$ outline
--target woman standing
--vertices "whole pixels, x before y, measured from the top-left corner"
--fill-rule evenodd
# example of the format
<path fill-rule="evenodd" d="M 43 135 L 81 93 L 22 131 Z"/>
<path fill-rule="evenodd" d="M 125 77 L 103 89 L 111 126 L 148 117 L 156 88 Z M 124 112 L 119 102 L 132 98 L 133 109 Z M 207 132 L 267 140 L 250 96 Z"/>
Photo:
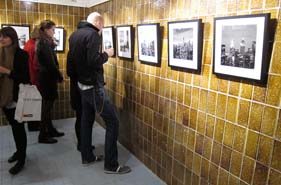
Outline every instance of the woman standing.
<path fill-rule="evenodd" d="M 12 174 L 16 174 L 20 172 L 23 168 L 25 163 L 26 156 L 27 138 L 25 130 L 23 123 L 19 123 L 14 119 L 17 99 L 18 99 L 19 85 L 21 83 L 29 83 L 28 55 L 26 52 L 19 48 L 18 37 L 16 31 L 11 27 L 5 27 L 0 30 L 0 105 L 8 121 L 12 128 L 12 131 L 17 151 L 8 159 L 8 163 L 17 162 L 9 171 Z"/>
<path fill-rule="evenodd" d="M 42 102 L 42 118 L 40 128 L 39 138 L 38 139 L 39 143 L 45 143 L 50 144 L 55 143 L 58 141 L 51 137 L 60 137 L 65 134 L 57 131 L 54 127 L 52 123 L 51 111 L 55 100 L 58 98 L 58 82 L 62 82 L 63 78 L 59 70 L 58 62 L 57 57 L 54 50 L 56 46 L 53 38 L 55 33 L 55 23 L 50 20 L 45 20 L 40 23 L 40 28 L 39 33 L 40 37 L 38 42 L 36 46 L 36 52 L 37 58 L 39 65 L 39 90 L 41 93 L 43 101 Z"/>

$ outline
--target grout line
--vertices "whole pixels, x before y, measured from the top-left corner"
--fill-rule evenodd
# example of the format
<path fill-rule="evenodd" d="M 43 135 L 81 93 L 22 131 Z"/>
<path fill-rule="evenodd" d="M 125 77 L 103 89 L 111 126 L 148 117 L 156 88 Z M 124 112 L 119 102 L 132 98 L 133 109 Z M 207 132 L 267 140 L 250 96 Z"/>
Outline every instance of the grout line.
<path fill-rule="evenodd" d="M 281 142 L 281 139 L 277 139 L 273 136 L 269 136 L 265 134 L 249 128 L 248 125 L 246 126 L 241 125 L 237 123 L 234 123 L 235 125 L 243 128 L 247 130 L 251 130 L 253 132 L 263 136 L 268 137 L 271 139 L 274 139 Z M 221 119 L 220 117 L 216 116 L 216 112 L 215 115 L 208 113 L 206 113 L 206 117 L 207 116 L 210 116 L 215 118 L 216 119 Z M 175 102 L 164 96 L 158 95 L 159 97 L 164 99 L 165 100 L 169 100 L 171 102 Z M 110 91 L 111 91 L 119 96 L 124 97 L 119 93 L 111 89 L 107 89 Z M 191 105 L 189 106 L 186 105 L 181 103 L 177 103 L 187 108 L 192 109 Z M 135 100 L 129 100 L 131 101 L 137 105 L 141 105 L 141 102 L 133 101 Z M 223 120 L 227 123 L 232 123 L 233 125 L 233 122 L 227 120 Z M 218 99 L 218 94 L 217 92 L 216 103 L 217 105 Z M 249 111 L 250 113 L 252 103 L 250 101 L 250 107 Z M 169 120 L 173 120 L 169 117 L 162 116 L 165 118 L 168 118 Z M 147 93 L 154 94 L 152 93 L 147 91 L 143 91 Z M 200 112 L 205 113 L 204 111 L 198 110 L 198 112 Z M 142 90 L 139 88 L 134 88 L 137 90 Z M 187 126 L 189 128 L 195 131 L 197 130 L 195 129 L 193 129 Z M 110 79 L 115 79 L 113 78 L 107 77 Z M 242 150 L 245 151 L 245 148 Z M 248 118 L 248 122 L 249 124 L 249 120 Z M 148 107 L 147 107 L 147 108 L 151 109 Z M 217 108 L 216 111 L 217 113 Z M 245 143 L 245 145 L 244 148 L 246 145 Z M 184 127 L 186 127 L 185 125 Z M 140 94 L 141 96 L 141 93 Z"/>
<path fill-rule="evenodd" d="M 193 87 L 201 89 L 206 90 L 209 92 L 213 92 L 217 93 L 221 95 L 229 96 L 235 98 L 239 98 L 238 96 L 236 96 L 222 92 L 213 90 L 208 88 L 201 87 L 199 86 L 193 85 L 194 74 L 192 74 L 192 80 L 190 84 L 187 84 L 183 82 L 178 82 L 180 84 L 187 86 Z M 256 100 L 240 97 L 241 101 L 242 100 L 252 102 L 258 104 L 267 106 L 272 108 L 279 109 L 281 108 L 281 104 L 279 107 L 277 106 L 272 105 L 261 102 L 256 101 Z M 147 74 L 139 71 L 135 71 L 131 69 L 127 68 L 124 68 L 128 71 L 131 71 L 137 73 L 143 74 L 154 77 L 165 80 L 172 82 L 178 83 L 175 80 L 169 78 L 165 78 L 163 77 L 150 74 Z M 116 66 L 115 67 L 119 68 L 123 68 L 125 67 Z M 123 81 L 120 82 L 123 82 L 125 84 L 131 85 Z M 115 66 L 111 64 L 110 64 L 106 64 L 108 65 Z M 112 79 L 114 79 L 113 77 Z M 254 86 L 253 84 L 252 86 Z M 171 101 L 173 101 L 172 99 Z"/>

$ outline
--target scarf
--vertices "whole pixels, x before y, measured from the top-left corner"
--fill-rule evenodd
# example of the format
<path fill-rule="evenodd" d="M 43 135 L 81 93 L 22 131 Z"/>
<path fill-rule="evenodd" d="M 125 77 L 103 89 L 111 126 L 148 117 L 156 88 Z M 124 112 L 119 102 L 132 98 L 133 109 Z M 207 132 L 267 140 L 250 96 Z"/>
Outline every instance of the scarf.
<path fill-rule="evenodd" d="M 0 106 L 1 108 L 6 106 L 12 102 L 13 100 L 13 79 L 9 78 L 7 75 L 1 74 L 0 75 Z M 15 51 L 14 47 L 4 47 L 6 48 L 0 47 L 0 66 L 6 67 L 7 68 L 11 70 L 13 70 L 14 57 Z"/>

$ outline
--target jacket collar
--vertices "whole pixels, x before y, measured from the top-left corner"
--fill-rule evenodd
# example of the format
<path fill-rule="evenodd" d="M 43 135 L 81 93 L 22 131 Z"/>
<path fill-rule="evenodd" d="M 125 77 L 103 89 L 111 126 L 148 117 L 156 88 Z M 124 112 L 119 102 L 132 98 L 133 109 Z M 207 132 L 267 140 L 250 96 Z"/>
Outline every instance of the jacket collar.
<path fill-rule="evenodd" d="M 81 29 L 82 28 L 88 27 L 93 29 L 97 31 L 98 33 L 100 30 L 98 28 L 91 24 L 87 22 L 85 24 L 81 25 Z"/>

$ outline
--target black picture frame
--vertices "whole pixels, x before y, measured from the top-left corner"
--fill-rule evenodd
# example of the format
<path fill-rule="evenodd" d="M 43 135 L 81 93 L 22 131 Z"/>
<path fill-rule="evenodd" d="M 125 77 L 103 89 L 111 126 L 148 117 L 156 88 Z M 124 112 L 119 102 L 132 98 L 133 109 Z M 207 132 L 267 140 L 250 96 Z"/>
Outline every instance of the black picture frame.
<path fill-rule="evenodd" d="M 144 62 L 142 63 L 153 64 L 157 65 L 160 63 L 161 59 L 160 36 L 160 24 L 158 23 L 152 23 L 148 24 L 138 24 L 137 26 L 137 30 L 138 36 L 137 34 L 138 44 L 138 57 L 139 61 Z"/>
<path fill-rule="evenodd" d="M 112 48 L 116 49 L 115 48 L 115 40 L 114 35 L 115 37 L 114 28 L 113 26 L 107 26 L 102 29 L 102 44 L 103 50 L 104 50 Z M 115 55 L 115 51 L 113 56 L 114 57 Z"/>
<path fill-rule="evenodd" d="M 269 62 L 270 61 L 266 60 L 268 48 L 268 26 L 270 19 L 270 13 L 260 14 L 213 18 L 214 20 L 213 64 L 213 73 L 220 77 L 232 78 L 236 80 L 245 80 L 249 82 L 256 82 L 262 84 L 266 84 Z"/>
<path fill-rule="evenodd" d="M 191 70 L 197 73 L 201 72 L 202 50 L 203 35 L 202 22 L 200 18 L 195 20 L 190 20 L 176 21 L 168 22 L 168 65 L 173 68 L 181 68 Z"/>
<path fill-rule="evenodd" d="M 58 52 L 63 52 L 65 47 L 65 32 L 63 27 L 56 27 L 55 29 L 55 33 L 54 38 L 57 45 L 55 49 Z"/>
<path fill-rule="evenodd" d="M 117 51 L 118 57 L 126 59 L 133 60 L 134 56 L 133 54 L 134 50 L 133 35 L 133 26 L 131 25 L 122 25 L 116 27 L 117 37 Z"/>
<path fill-rule="evenodd" d="M 30 38 L 30 25 L 26 24 L 25 25 L 9 24 L 3 24 L 1 25 L 2 29 L 4 27 L 13 27 L 17 33 L 19 41 L 19 45 L 21 49 L 23 49 L 25 44 Z"/>

